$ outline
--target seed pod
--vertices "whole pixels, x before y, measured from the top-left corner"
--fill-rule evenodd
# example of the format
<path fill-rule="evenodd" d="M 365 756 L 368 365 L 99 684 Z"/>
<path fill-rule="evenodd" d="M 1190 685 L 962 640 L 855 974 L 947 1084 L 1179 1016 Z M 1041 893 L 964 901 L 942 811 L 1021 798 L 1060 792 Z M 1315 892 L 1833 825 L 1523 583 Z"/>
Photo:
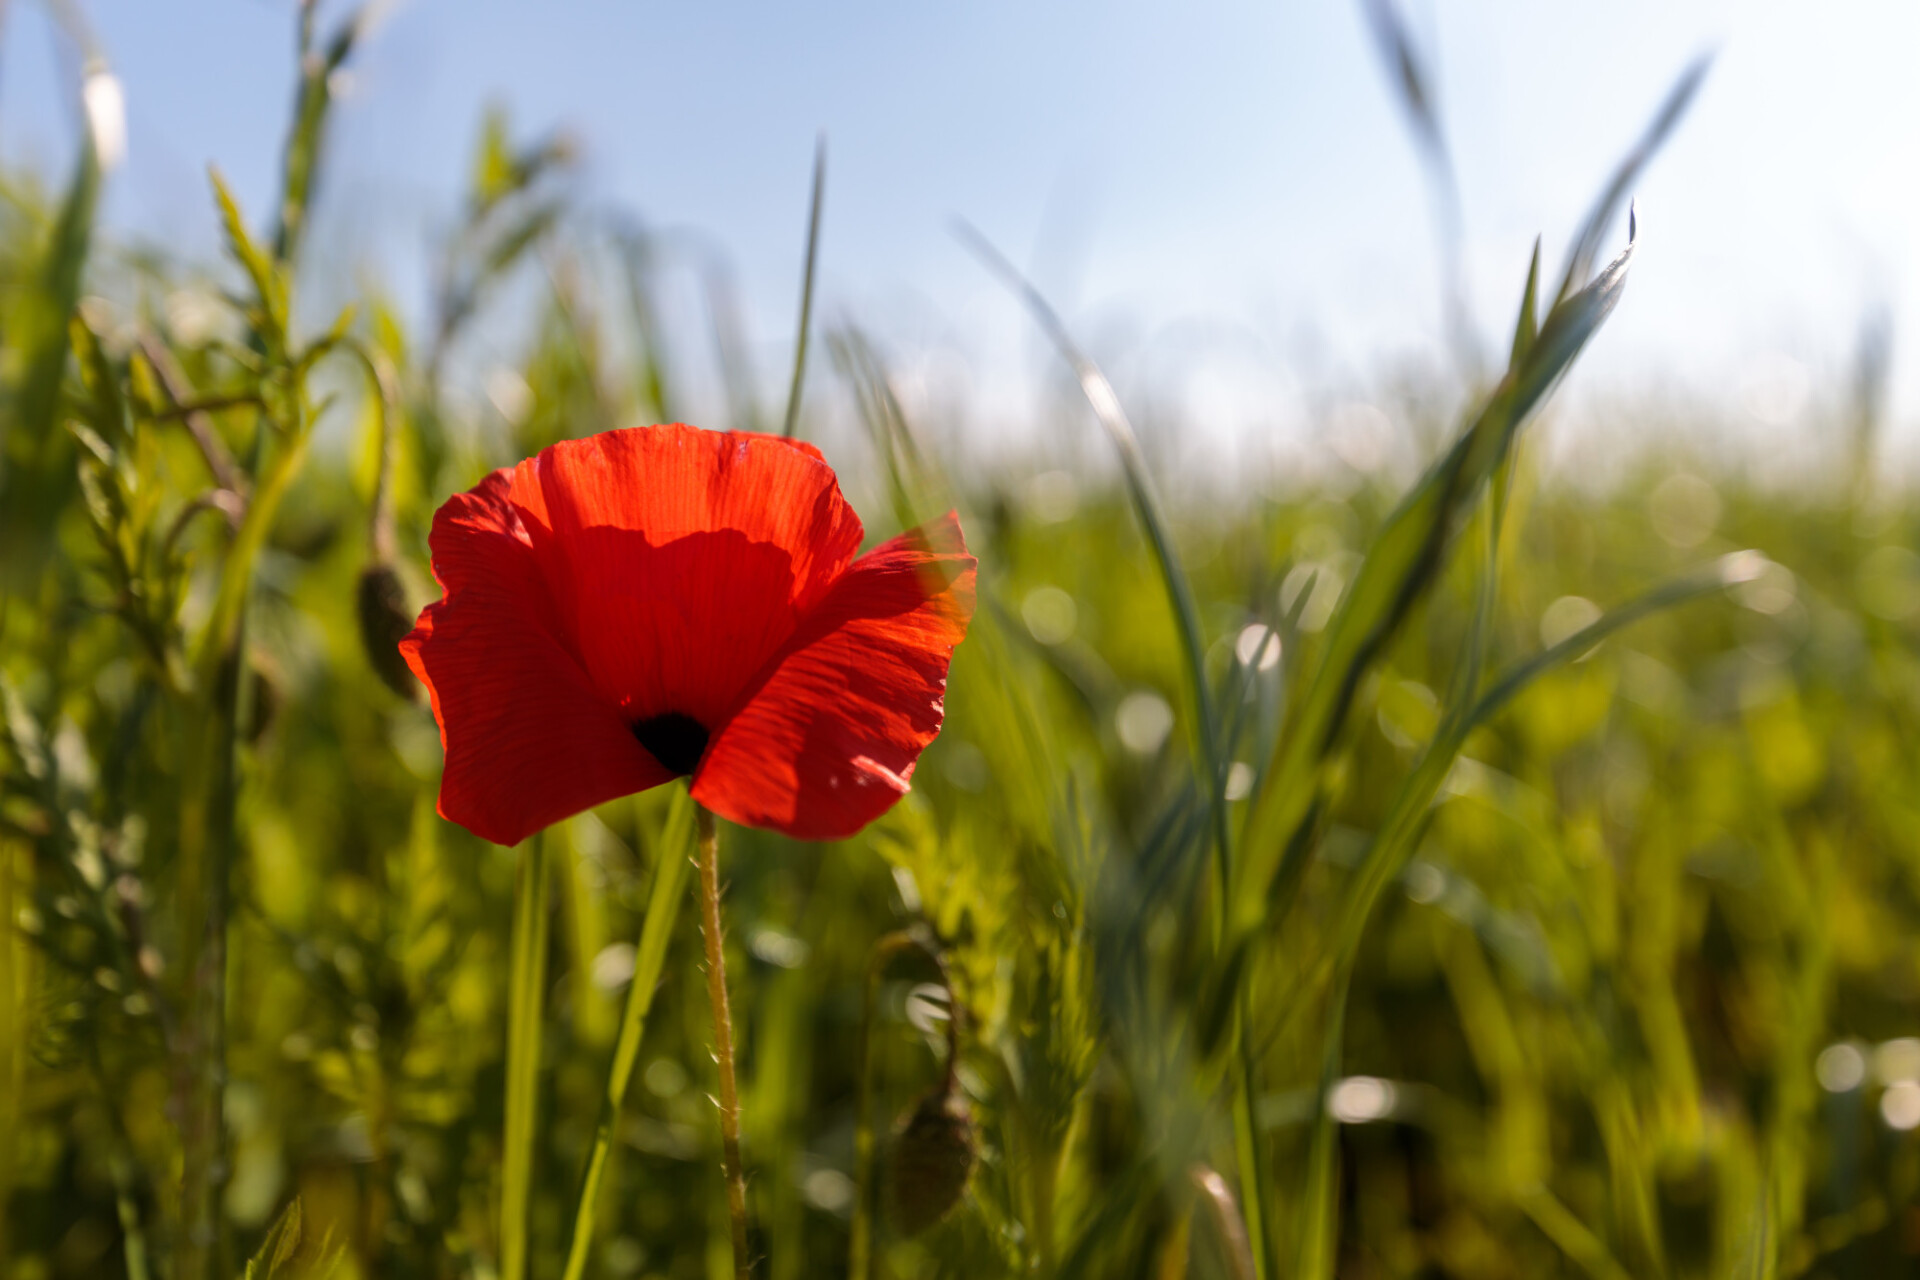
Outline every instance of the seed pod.
<path fill-rule="evenodd" d="M 266 733 L 277 717 L 283 701 L 281 690 L 276 680 L 262 667 L 256 665 L 249 668 L 250 715 L 242 730 L 248 744 L 257 744 Z"/>
<path fill-rule="evenodd" d="M 398 645 L 413 627 L 414 617 L 407 607 L 404 587 L 391 564 L 376 560 L 363 570 L 358 581 L 357 604 L 363 646 L 374 670 L 389 688 L 407 701 L 418 701 L 418 683 L 398 650 Z"/>
<path fill-rule="evenodd" d="M 978 1151 L 975 1127 L 966 1099 L 950 1084 L 924 1096 L 897 1128 L 888 1158 L 887 1187 L 892 1224 L 902 1236 L 916 1236 L 943 1220 L 956 1207 L 964 1192 Z"/>

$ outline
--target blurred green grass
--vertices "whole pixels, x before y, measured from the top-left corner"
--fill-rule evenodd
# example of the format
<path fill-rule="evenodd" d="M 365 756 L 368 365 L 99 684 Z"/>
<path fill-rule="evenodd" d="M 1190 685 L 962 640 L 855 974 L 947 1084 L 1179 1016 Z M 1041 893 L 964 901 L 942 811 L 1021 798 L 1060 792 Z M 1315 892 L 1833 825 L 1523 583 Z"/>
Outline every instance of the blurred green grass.
<path fill-rule="evenodd" d="M 1603 310 L 1584 286 L 1608 220 L 1596 215 L 1560 293 L 1528 291 L 1511 370 L 1392 440 L 1395 466 L 1227 503 L 1158 498 L 1147 467 L 1107 484 L 1039 464 L 985 468 L 904 413 L 879 342 L 848 327 L 821 336 L 868 446 L 845 482 L 886 497 L 863 512 L 875 539 L 957 502 L 982 566 L 982 608 L 952 667 L 947 724 L 896 811 L 841 846 L 728 831 L 725 858 L 755 1243 L 771 1278 L 844 1273 L 863 1202 L 874 1205 L 874 1274 L 894 1276 L 1837 1277 L 1909 1274 L 1920 1251 L 1920 861 L 1920 566 L 1911 501 L 1872 475 L 1873 402 L 1834 426 L 1833 467 L 1789 492 L 1743 482 L 1731 466 L 1649 452 L 1603 492 L 1557 481 L 1511 451 L 1531 391 L 1560 373 Z M 263 1274 L 498 1275 L 514 856 L 437 819 L 434 721 L 391 661 L 389 574 L 408 614 L 432 596 L 424 537 L 434 506 L 488 471 L 569 435 L 676 416 L 685 400 L 658 298 L 661 243 L 570 214 L 564 139 L 521 140 L 488 119 L 429 320 L 412 333 L 382 297 L 313 326 L 293 303 L 305 209 L 324 158 L 325 69 L 352 54 L 350 26 L 314 49 L 289 141 L 285 202 L 257 240 L 235 210 L 224 274 L 124 252 L 89 235 L 99 173 L 90 150 L 60 191 L 12 178 L 0 194 L 0 682 L 7 732 L 0 826 L 0 1269 L 17 1278 L 237 1274 L 259 1250 Z M 678 847 L 665 788 L 571 819 L 541 837 L 555 872 L 528 1234 L 533 1276 L 559 1274 L 651 887 Z M 679 913 L 602 1184 L 587 1275 L 721 1277 L 730 1269 L 697 925 Z M 941 1080 L 951 1008 L 980 1158 L 958 1211 L 918 1239 L 898 1232 L 892 1129 Z M 462 344 L 499 299 L 534 308 L 508 395 L 460 394 Z M 771 424 L 723 304 L 713 334 L 735 426 Z M 1590 647 L 1580 630 L 1662 581 L 1687 597 Z M 1492 715 L 1470 715 L 1495 676 L 1560 643 L 1566 656 Z M 269 1227 L 297 1199 L 302 1244 L 281 1262 Z M 1087 364 L 1077 371 L 1124 450 L 1124 417 Z M 872 1188 L 859 1165 L 862 1124 L 878 1136 Z M 876 953 L 901 928 L 925 946 Z"/>

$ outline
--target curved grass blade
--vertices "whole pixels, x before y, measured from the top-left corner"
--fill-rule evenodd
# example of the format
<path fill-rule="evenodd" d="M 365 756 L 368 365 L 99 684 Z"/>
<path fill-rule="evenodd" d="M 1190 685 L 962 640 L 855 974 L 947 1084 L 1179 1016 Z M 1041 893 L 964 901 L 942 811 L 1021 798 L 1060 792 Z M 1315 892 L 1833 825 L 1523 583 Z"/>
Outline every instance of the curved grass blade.
<path fill-rule="evenodd" d="M 77 305 L 101 186 L 101 166 L 91 131 L 83 131 L 79 159 L 35 272 L 32 289 L 6 345 L 18 350 L 18 381 L 7 389 L 11 411 L 0 417 L 0 481 L 4 481 L 9 454 L 17 447 L 8 446 L 7 435 L 14 430 L 28 432 L 26 447 L 18 450 L 16 461 L 34 460 L 54 435 L 60 389 L 68 357 L 69 322 Z"/>
<path fill-rule="evenodd" d="M 960 222 L 956 229 L 963 242 L 1024 304 L 1073 371 L 1088 402 L 1119 454 L 1132 504 L 1148 541 L 1175 615 L 1196 711 L 1197 759 L 1204 771 L 1215 854 L 1216 886 L 1214 924 L 1217 946 L 1227 948 L 1231 907 L 1228 899 L 1234 883 L 1231 844 L 1226 815 L 1226 752 L 1205 671 L 1204 639 L 1190 582 L 1178 560 L 1136 436 L 1112 386 L 1097 364 L 1081 351 L 1048 301 L 997 248 L 970 224 Z M 1273 1274 L 1268 1261 L 1272 1234 L 1264 1220 L 1269 1201 L 1253 1128 L 1254 1064 L 1237 1024 L 1231 1034 L 1239 1048 L 1234 1107 L 1236 1149 L 1249 1237 L 1260 1280 Z"/>
<path fill-rule="evenodd" d="M 792 439 L 796 432 L 808 351 L 826 171 L 826 139 L 822 133 L 816 148 L 808 231 L 795 358 L 782 435 Z"/>
<path fill-rule="evenodd" d="M 547 909 L 552 857 L 547 835 L 541 832 L 522 845 L 518 860 L 511 939 L 505 1110 L 499 1230 L 501 1280 L 523 1280 L 528 1273 L 529 1220 L 536 1139 L 536 1119 L 549 915 Z"/>
<path fill-rule="evenodd" d="M 1477 376 L 1483 359 L 1466 296 L 1462 209 L 1457 172 L 1441 124 L 1433 74 L 1393 0 L 1361 0 L 1361 7 L 1378 54 L 1395 89 L 1428 180 L 1436 234 L 1442 259 L 1444 304 L 1449 334 L 1464 365 Z"/>
<path fill-rule="evenodd" d="M 1321 768 L 1332 754 L 1362 680 L 1414 608 L 1438 579 L 1453 540 L 1490 475 L 1499 467 L 1524 423 L 1617 304 L 1634 251 L 1631 243 L 1589 286 L 1554 307 L 1520 362 L 1500 381 L 1472 423 L 1387 520 L 1334 615 L 1319 668 L 1281 740 L 1247 820 L 1234 902 L 1236 930 L 1249 931 L 1284 915 L 1304 873 L 1312 842 L 1298 839 L 1318 791 Z"/>
<path fill-rule="evenodd" d="M 1635 181 L 1684 115 L 1712 64 L 1712 53 L 1702 53 L 1681 74 L 1630 152 L 1623 158 L 1587 215 L 1571 246 L 1556 305 L 1583 287 L 1608 229 Z"/>
<path fill-rule="evenodd" d="M 1322 1051 L 1321 1104 L 1311 1142 L 1298 1275 L 1308 1280 L 1322 1280 L 1333 1275 L 1337 1170 L 1332 1120 L 1325 1101 L 1339 1075 L 1348 990 L 1366 925 L 1382 894 L 1404 870 L 1430 817 L 1434 801 L 1471 732 L 1492 717 L 1541 675 L 1567 664 L 1618 631 L 1649 616 L 1754 577 L 1766 562 L 1754 552 L 1732 554 L 1702 571 L 1662 584 L 1608 613 L 1586 627 L 1513 668 L 1477 700 L 1458 700 L 1413 771 L 1403 782 L 1363 860 L 1334 932 L 1333 972 Z"/>
<path fill-rule="evenodd" d="M 563 1279 L 578 1280 L 584 1273 L 592 1241 L 599 1191 L 626 1091 L 643 1037 L 676 919 L 685 896 L 694 824 L 694 804 L 686 790 L 676 788 L 663 830 L 622 1021 L 611 1059 L 592 1145 L 579 1189 Z"/>
<path fill-rule="evenodd" d="M 1136 436 L 1112 386 L 1097 364 L 1081 351 L 1047 300 L 997 248 L 969 223 L 956 224 L 957 236 L 1022 302 L 1074 373 L 1084 396 L 1119 454 L 1130 498 L 1147 539 L 1174 612 L 1196 709 L 1196 749 L 1207 774 L 1216 811 L 1224 816 L 1224 776 L 1217 719 L 1204 667 L 1204 639 L 1190 582 L 1180 564 Z M 1230 847 L 1223 816 L 1217 818 L 1220 857 L 1224 860 Z"/>

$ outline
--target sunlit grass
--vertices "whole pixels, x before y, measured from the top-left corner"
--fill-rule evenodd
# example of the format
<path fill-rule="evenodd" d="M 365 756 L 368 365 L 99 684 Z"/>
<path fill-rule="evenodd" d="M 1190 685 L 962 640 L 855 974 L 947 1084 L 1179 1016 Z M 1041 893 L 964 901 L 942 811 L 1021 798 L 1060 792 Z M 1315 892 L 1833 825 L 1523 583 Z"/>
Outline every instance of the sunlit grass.
<path fill-rule="evenodd" d="M 1685 104 L 1692 70 L 1576 236 L 1565 273 L 1514 263 L 1516 318 L 1499 371 L 1313 486 L 1197 503 L 1147 463 L 1120 399 L 1070 329 L 987 247 L 1085 390 L 1094 418 L 1062 410 L 1059 442 L 1101 431 L 1121 463 L 1115 485 L 1045 463 L 986 466 L 902 410 L 883 343 L 840 324 L 788 372 L 784 427 L 808 435 L 830 390 L 863 433 L 873 539 L 958 505 L 981 564 L 981 603 L 910 796 L 858 838 L 827 847 L 730 830 L 724 867 L 753 1250 L 764 1276 L 1882 1276 L 1911 1270 L 1920 1200 L 1920 802 L 1920 565 L 1907 498 L 1872 474 L 1873 395 L 1836 431 L 1832 471 L 1783 493 L 1653 450 L 1605 492 L 1543 476 L 1527 446 L 1533 418 L 1620 294 L 1632 250 L 1601 266 L 1635 174 Z M 714 340 L 737 426 L 773 424 L 717 292 L 712 334 L 663 334 L 660 241 L 569 213 L 564 141 L 521 142 L 490 118 L 428 320 L 410 333 L 384 299 L 302 326 L 300 242 L 326 134 L 326 71 L 352 55 L 353 28 L 311 49 L 279 209 L 243 211 L 215 183 L 230 259 L 215 297 L 183 263 L 126 260 L 92 232 L 100 175 L 91 147 L 51 198 L 12 187 L 0 243 L 0 920 L 0 1275 L 293 1275 L 697 1277 L 732 1270 L 699 922 L 687 904 L 692 807 L 665 788 L 558 823 L 518 853 L 482 843 L 434 814 L 440 748 L 432 715 L 389 649 L 431 589 L 424 535 L 439 501 L 558 438 L 676 415 L 686 401 L 675 353 Z M 534 308 L 515 361 L 466 385 L 467 343 L 502 298 Z"/>

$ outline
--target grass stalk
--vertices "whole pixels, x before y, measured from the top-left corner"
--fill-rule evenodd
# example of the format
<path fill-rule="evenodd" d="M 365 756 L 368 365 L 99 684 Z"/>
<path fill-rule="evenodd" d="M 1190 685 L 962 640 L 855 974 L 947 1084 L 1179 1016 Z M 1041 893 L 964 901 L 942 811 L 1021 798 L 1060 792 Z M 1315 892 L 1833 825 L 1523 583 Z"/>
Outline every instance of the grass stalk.
<path fill-rule="evenodd" d="M 1536 1186 L 1521 1194 L 1519 1201 L 1521 1208 L 1540 1230 L 1572 1261 L 1595 1280 L 1630 1280 L 1630 1273 L 1615 1259 L 1606 1246 L 1569 1208 L 1544 1186 Z"/>
<path fill-rule="evenodd" d="M 150 1280 L 151 1274 L 148 1257 L 148 1245 L 139 1207 L 132 1184 L 133 1170 L 131 1157 L 119 1153 L 112 1160 L 112 1175 L 115 1185 L 116 1213 L 122 1236 L 122 1258 L 128 1280 Z"/>
<path fill-rule="evenodd" d="M 733 1029 L 726 982 L 717 859 L 718 853 L 717 825 L 712 812 L 696 804 L 697 841 L 702 911 L 702 928 L 707 964 L 708 991 L 713 1015 L 716 1063 L 718 1074 L 723 1167 L 726 1185 L 734 1270 L 737 1280 L 745 1280 L 751 1273 L 751 1259 L 748 1251 L 746 1190 L 740 1150 L 740 1112 L 736 1080 Z"/>
<path fill-rule="evenodd" d="M 25 987 L 20 971 L 26 958 L 26 938 L 16 933 L 15 883 L 23 880 L 13 842 L 0 839 L 0 1205 L 10 1204 L 18 1157 L 18 1143 L 26 1062 L 23 1048 L 28 1042 L 28 1003 L 18 996 Z M 10 1258 L 10 1215 L 0 1212 L 0 1259 Z"/>
<path fill-rule="evenodd" d="M 1195 740 L 1208 798 L 1214 869 L 1214 941 L 1217 952 L 1228 945 L 1233 864 L 1225 794 L 1228 759 L 1205 669 L 1205 641 L 1192 586 L 1179 560 L 1137 437 L 1111 384 L 1097 364 L 1081 350 L 1047 300 L 990 241 L 968 223 L 956 228 L 966 245 L 1024 304 L 1074 373 L 1083 394 L 1118 453 L 1131 502 L 1151 550 L 1174 615 L 1196 712 Z M 1266 1181 L 1253 1122 L 1256 1060 L 1246 1047 L 1243 1023 L 1245 1001 L 1236 997 L 1239 1008 L 1232 1024 L 1235 1149 L 1248 1234 L 1259 1280 L 1271 1278 Z"/>
<path fill-rule="evenodd" d="M 795 357 L 782 434 L 790 439 L 796 435 L 808 351 L 822 214 L 826 163 L 825 138 L 823 134 L 817 142 L 814 166 L 808 230 Z"/>
<path fill-rule="evenodd" d="M 500 1273 L 502 1280 L 523 1280 L 527 1273 L 529 1208 L 532 1178 L 543 1000 L 549 924 L 548 899 L 550 875 L 548 838 L 543 832 L 521 846 L 517 871 L 511 941 L 503 1169 L 500 1217 Z"/>
<path fill-rule="evenodd" d="M 879 984 L 886 967 L 895 955 L 915 944 L 911 934 L 900 930 L 878 940 L 871 953 L 864 991 L 862 1019 L 857 1054 L 857 1078 L 855 1152 L 855 1195 L 850 1231 L 849 1280 L 867 1280 L 872 1274 L 874 1203 L 875 1133 L 872 1114 L 873 1076 L 871 1053 Z"/>
<path fill-rule="evenodd" d="M 182 1130 L 181 1217 L 173 1274 L 183 1280 L 200 1280 L 214 1273 L 222 1219 L 219 1208 L 226 1171 L 224 1109 L 226 1075 L 228 932 L 236 819 L 237 779 L 235 768 L 245 642 L 244 585 L 235 590 L 231 629 L 213 661 L 210 704 L 204 711 L 182 818 L 181 900 L 183 923 L 186 1030 L 173 1063 Z M 223 596 L 227 594 L 227 579 L 250 576 L 252 555 L 242 555 L 244 543 L 235 548 L 223 576 Z"/>
<path fill-rule="evenodd" d="M 693 802 L 683 790 L 676 794 L 661 840 L 621 1024 L 612 1055 L 593 1140 L 576 1203 L 564 1280 L 578 1280 L 584 1274 L 592 1239 L 598 1198 L 616 1127 L 637 1056 L 685 888 L 689 861 L 684 854 L 691 835 Z"/>

